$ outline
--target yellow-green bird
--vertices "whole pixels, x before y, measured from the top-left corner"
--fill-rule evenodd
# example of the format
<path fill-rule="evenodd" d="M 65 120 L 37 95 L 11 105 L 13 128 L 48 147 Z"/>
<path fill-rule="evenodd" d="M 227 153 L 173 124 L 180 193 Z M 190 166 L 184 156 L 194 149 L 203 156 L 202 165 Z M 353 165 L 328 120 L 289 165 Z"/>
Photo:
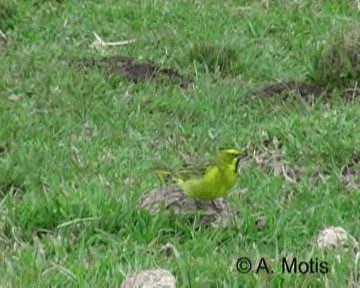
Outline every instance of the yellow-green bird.
<path fill-rule="evenodd" d="M 240 153 L 238 149 L 225 149 L 217 155 L 216 160 L 210 165 L 202 167 L 185 168 L 177 172 L 172 172 L 167 169 L 155 169 L 156 173 L 163 179 L 170 179 L 176 182 L 188 196 L 196 199 L 207 200 L 211 200 L 225 196 L 230 189 L 235 186 Z"/>

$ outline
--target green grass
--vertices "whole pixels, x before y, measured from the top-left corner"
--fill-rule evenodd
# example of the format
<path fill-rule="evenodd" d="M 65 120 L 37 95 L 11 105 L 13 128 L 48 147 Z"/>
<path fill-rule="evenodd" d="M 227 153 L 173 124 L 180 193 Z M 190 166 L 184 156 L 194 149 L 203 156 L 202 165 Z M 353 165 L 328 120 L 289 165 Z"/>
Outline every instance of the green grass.
<path fill-rule="evenodd" d="M 128 272 L 159 267 L 170 270 L 176 276 L 178 287 L 266 287 L 268 280 L 272 287 L 350 287 L 356 270 L 353 251 L 321 251 L 316 248 L 316 237 L 320 230 L 331 225 L 343 227 L 359 241 L 360 237 L 360 192 L 346 189 L 341 180 L 341 172 L 360 151 L 360 101 L 345 101 L 335 93 L 330 101 L 317 101 L 313 106 L 295 99 L 285 100 L 255 96 L 251 92 L 277 80 L 306 79 L 314 72 L 313 64 L 319 53 L 341 28 L 360 21 L 355 1 L 269 1 L 269 7 L 259 1 L 101 1 L 40 1 L 9 0 L 0 2 L 0 28 L 7 38 L 6 42 L 0 41 L 0 191 L 0 286 L 19 287 L 69 286 L 74 287 L 119 286 Z M 266 137 L 263 132 L 280 140 L 286 163 L 300 166 L 304 172 L 299 183 L 291 183 L 255 165 L 247 166 L 239 177 L 238 186 L 228 199 L 241 216 L 242 223 L 224 228 L 195 230 L 192 226 L 161 214 L 151 216 L 136 207 L 137 199 L 147 191 L 160 186 L 157 178 L 147 172 L 157 158 L 175 165 L 181 165 L 181 153 L 198 158 L 226 147 L 239 147 L 250 152 L 261 147 Z M 184 91 L 177 86 L 149 82 L 134 84 L 115 78 L 109 80 L 101 70 L 82 71 L 69 65 L 71 61 L 85 57 L 99 57 L 103 55 L 127 55 L 139 60 L 149 59 L 164 67 L 171 67 L 194 79 L 195 86 Z M 331 273 L 301 275 L 276 272 L 267 280 L 265 273 L 239 274 L 234 263 L 242 255 L 256 261 L 262 256 L 280 263 L 282 257 L 296 257 L 301 260 L 320 259 L 329 263 Z M 220 78 L 213 76 L 217 64 L 210 54 L 211 70 L 189 55 L 205 53 L 192 50 L 195 43 L 206 43 L 220 52 L 228 46 L 236 52 L 236 69 Z M 109 41 L 136 38 L 136 44 L 97 51 L 88 47 L 94 38 L 93 30 Z M 158 249 L 167 243 L 173 244 L 181 255 L 177 258 L 164 256 Z M 255 218 L 260 215 L 265 217 L 267 225 L 264 231 L 255 231 Z M 290 191 L 293 195 L 289 205 L 285 205 L 284 199 Z M 321 171 L 325 182 L 311 176 Z M 236 192 L 240 187 L 247 189 L 244 196 Z M 155 239 L 157 243 L 148 249 L 148 244 Z"/>

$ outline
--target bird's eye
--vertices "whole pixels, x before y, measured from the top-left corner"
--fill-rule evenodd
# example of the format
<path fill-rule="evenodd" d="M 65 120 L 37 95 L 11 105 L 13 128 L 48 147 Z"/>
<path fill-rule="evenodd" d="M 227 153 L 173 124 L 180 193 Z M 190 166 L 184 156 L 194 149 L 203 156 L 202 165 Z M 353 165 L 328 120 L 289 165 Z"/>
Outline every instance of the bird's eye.
<path fill-rule="evenodd" d="M 240 152 L 238 150 L 234 149 L 228 149 L 224 151 L 225 153 L 226 154 L 231 157 L 236 158 L 239 156 Z"/>

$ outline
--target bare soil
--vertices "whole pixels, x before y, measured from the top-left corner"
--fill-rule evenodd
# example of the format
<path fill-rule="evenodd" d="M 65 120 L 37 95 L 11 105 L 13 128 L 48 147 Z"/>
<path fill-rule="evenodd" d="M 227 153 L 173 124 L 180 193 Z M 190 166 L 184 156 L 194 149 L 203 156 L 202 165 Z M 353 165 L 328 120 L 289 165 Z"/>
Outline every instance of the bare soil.
<path fill-rule="evenodd" d="M 181 76 L 176 70 L 168 68 L 162 68 L 150 61 L 146 61 L 138 62 L 127 56 L 109 56 L 100 59 L 90 58 L 84 58 L 73 62 L 77 67 L 84 68 L 89 68 L 98 67 L 105 68 L 110 76 L 117 75 L 125 77 L 128 81 L 136 83 L 143 81 L 158 81 L 170 83 L 175 83 L 179 84 L 181 88 L 187 88 L 191 84 L 191 80 Z"/>
<path fill-rule="evenodd" d="M 303 81 L 289 81 L 285 82 L 279 82 L 268 85 L 260 89 L 256 94 L 263 96 L 274 96 L 279 95 L 285 93 L 294 92 L 298 92 L 304 99 L 309 100 L 315 97 L 318 97 L 326 93 L 326 89 L 316 84 L 311 83 Z"/>

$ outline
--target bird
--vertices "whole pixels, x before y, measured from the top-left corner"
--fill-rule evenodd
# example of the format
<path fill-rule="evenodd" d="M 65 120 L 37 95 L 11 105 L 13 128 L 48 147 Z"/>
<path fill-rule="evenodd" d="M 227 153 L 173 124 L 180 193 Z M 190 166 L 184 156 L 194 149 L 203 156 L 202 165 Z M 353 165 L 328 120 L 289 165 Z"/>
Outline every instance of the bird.
<path fill-rule="evenodd" d="M 168 168 L 156 168 L 155 171 L 159 178 L 166 182 L 171 181 L 176 183 L 184 192 L 189 197 L 200 200 L 212 200 L 226 196 L 229 190 L 235 186 L 238 166 L 240 158 L 240 150 L 233 148 L 229 149 L 225 149 L 218 154 L 215 160 L 210 164 L 198 167 L 186 167 L 177 171 L 173 171 Z"/>

